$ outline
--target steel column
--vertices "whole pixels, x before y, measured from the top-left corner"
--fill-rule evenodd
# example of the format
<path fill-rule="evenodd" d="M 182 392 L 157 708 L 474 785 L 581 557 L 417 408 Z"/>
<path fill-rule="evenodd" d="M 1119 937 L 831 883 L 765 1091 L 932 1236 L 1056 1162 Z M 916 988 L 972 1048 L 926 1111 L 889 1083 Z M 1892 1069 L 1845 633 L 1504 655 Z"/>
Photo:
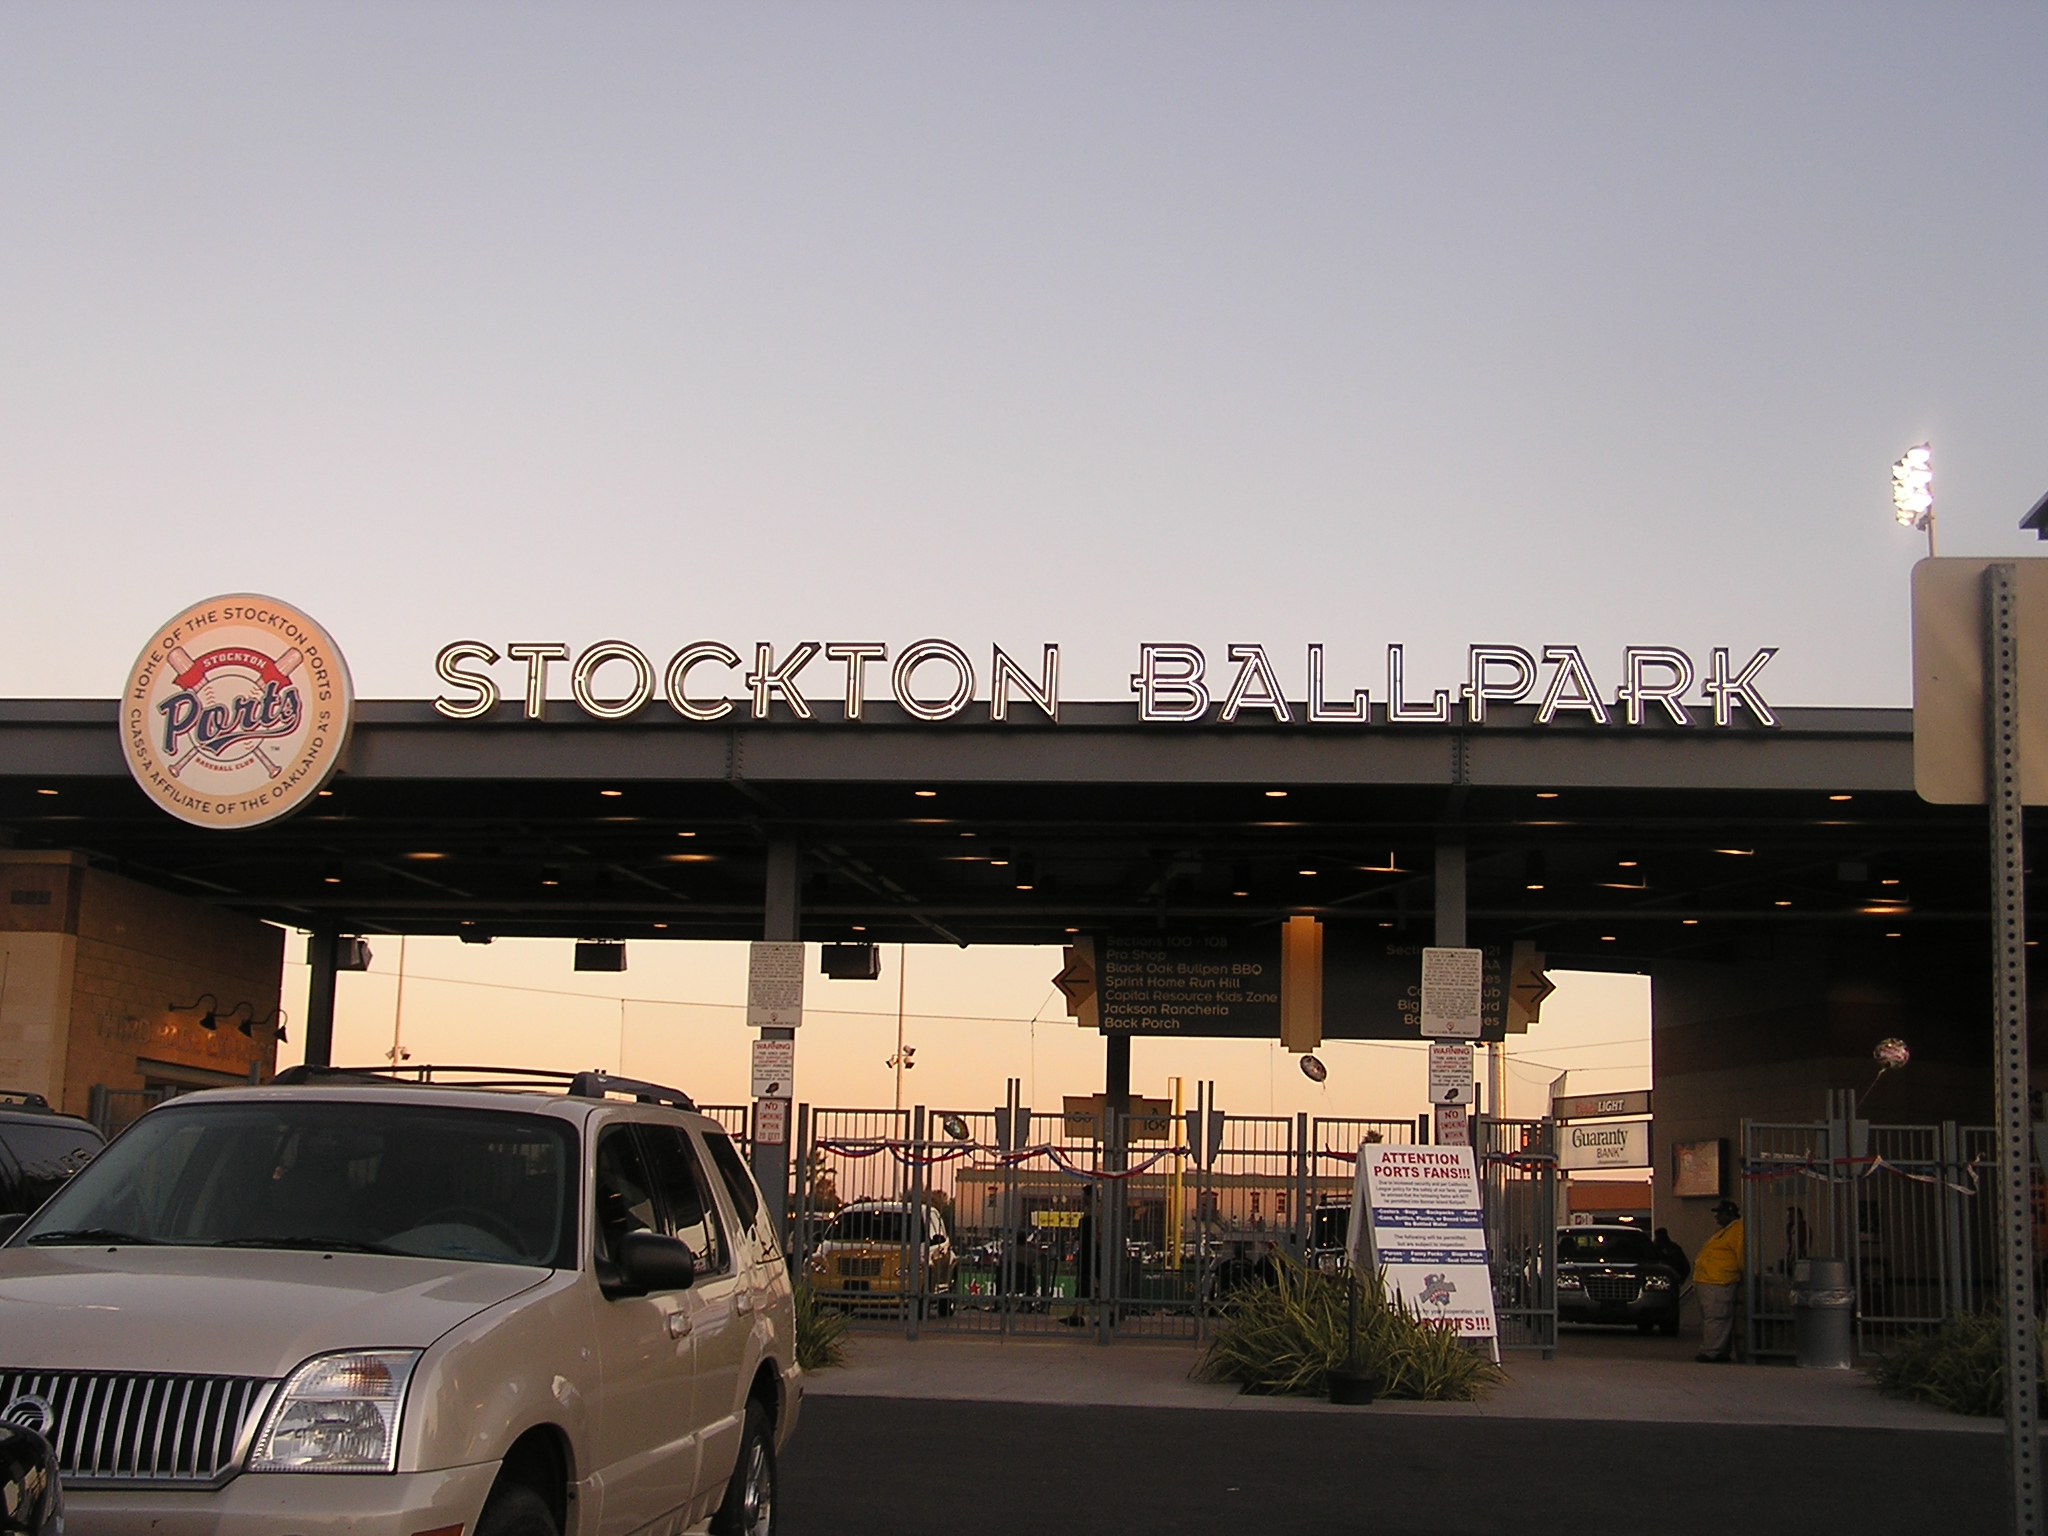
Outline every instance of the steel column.
<path fill-rule="evenodd" d="M 333 929 L 316 929 L 308 936 L 307 953 L 310 975 L 306 1024 L 304 1062 L 311 1066 L 331 1066 L 336 986 L 336 965 L 339 936 Z"/>
<path fill-rule="evenodd" d="M 763 939 L 769 941 L 797 941 L 801 939 L 799 902 L 801 871 L 801 850 L 796 842 L 784 838 L 771 841 L 768 849 L 764 901 Z M 785 1109 L 785 1131 L 782 1143 L 766 1143 L 756 1134 L 751 1149 L 752 1170 L 765 1198 L 778 1236 L 787 1249 L 789 1237 L 790 1137 L 795 1128 L 788 1125 Z M 764 1028 L 759 1032 L 762 1039 L 794 1040 L 796 1031 L 788 1028 Z"/>

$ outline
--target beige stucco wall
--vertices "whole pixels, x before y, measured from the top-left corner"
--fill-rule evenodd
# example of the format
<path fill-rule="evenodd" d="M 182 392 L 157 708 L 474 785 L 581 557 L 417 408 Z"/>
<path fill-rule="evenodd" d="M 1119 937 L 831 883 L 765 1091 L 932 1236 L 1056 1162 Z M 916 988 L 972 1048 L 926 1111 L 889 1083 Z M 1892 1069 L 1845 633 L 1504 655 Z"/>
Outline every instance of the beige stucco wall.
<path fill-rule="evenodd" d="M 274 1016 L 281 990 L 284 931 L 219 907 L 91 868 L 79 855 L 0 851 L 0 887 L 8 894 L 0 912 L 0 954 L 10 958 L 5 996 L 0 998 L 0 1086 L 42 1093 L 72 1113 L 85 1113 L 93 1085 L 138 1089 L 151 1079 L 201 1082 L 273 1073 L 275 1060 Z M 202 1028 L 200 1009 L 185 1007 L 210 994 L 218 1007 L 215 1029 Z M 251 1034 L 242 1034 L 239 1023 L 253 1016 Z"/>

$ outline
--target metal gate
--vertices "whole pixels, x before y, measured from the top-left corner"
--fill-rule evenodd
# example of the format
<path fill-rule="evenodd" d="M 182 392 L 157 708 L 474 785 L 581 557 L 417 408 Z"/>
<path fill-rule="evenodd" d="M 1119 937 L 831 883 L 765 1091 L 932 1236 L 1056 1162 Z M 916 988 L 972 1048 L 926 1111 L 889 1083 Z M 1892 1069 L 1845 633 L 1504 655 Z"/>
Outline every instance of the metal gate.
<path fill-rule="evenodd" d="M 1350 1192 L 1361 1143 L 1416 1144 L 1423 1132 L 1413 1120 L 1225 1114 L 1214 1107 L 1214 1084 L 1199 1084 L 1195 1105 L 1181 1117 L 1035 1114 L 1018 1102 L 1016 1085 L 999 1110 L 798 1108 L 790 1248 L 795 1265 L 819 1301 L 863 1323 L 922 1332 L 1200 1338 L 1210 1315 L 1238 1285 L 1254 1283 L 1281 1257 L 1335 1267 L 1347 1241 Z M 1503 1347 L 1553 1349 L 1556 1333 L 1553 1269 L 1555 1176 L 1547 1122 L 1480 1122 L 1482 1182 Z"/>
<path fill-rule="evenodd" d="M 1558 1336 L 1556 1293 L 1557 1169 L 1554 1120 L 1500 1120 L 1476 1115 L 1471 1122 L 1471 1135 L 1479 1176 L 1500 1348 L 1540 1350 L 1544 1359 L 1552 1358 Z"/>
<path fill-rule="evenodd" d="M 1748 1350 L 1752 1360 L 1793 1355 L 1792 1292 L 1802 1260 L 1821 1257 L 1848 1258 L 1857 1301 L 1858 1350 L 1878 1355 L 1904 1336 L 1935 1326 L 1955 1313 L 1980 1311 L 1994 1302 L 1994 1201 L 1980 1197 L 1996 1167 L 1996 1136 L 1989 1126 L 1883 1125 L 1855 1118 L 1853 1098 L 1830 1094 L 1830 1119 L 1802 1124 L 1744 1122 L 1741 1176 Z"/>

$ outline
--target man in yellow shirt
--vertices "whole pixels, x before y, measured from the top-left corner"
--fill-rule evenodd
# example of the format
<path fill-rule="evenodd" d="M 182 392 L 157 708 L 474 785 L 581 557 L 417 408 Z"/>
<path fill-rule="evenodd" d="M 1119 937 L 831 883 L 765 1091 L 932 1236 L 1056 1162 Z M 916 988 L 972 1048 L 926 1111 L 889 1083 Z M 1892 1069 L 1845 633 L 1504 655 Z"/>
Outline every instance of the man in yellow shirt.
<path fill-rule="evenodd" d="M 1703 1322 L 1703 1348 L 1695 1358 L 1702 1363 L 1726 1363 L 1730 1361 L 1737 1288 L 1743 1272 L 1743 1227 L 1738 1206 L 1731 1200 L 1722 1200 L 1713 1211 L 1719 1228 L 1703 1245 L 1693 1265 L 1692 1281 L 1701 1307 Z"/>

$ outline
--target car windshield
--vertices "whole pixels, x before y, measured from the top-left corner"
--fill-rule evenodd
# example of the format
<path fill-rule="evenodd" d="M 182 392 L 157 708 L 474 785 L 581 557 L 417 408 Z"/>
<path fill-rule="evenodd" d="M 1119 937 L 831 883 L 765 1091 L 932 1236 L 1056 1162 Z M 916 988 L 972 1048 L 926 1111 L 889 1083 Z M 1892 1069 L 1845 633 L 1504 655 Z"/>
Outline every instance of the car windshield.
<path fill-rule="evenodd" d="M 827 1237 L 827 1241 L 902 1244 L 910 1240 L 906 1212 L 882 1209 L 846 1209 L 839 1213 Z"/>
<path fill-rule="evenodd" d="M 1643 1263 L 1649 1259 L 1649 1243 L 1644 1233 L 1627 1230 L 1604 1230 L 1579 1228 L 1560 1230 L 1558 1237 L 1558 1258 L 1560 1262 L 1634 1264 Z"/>
<path fill-rule="evenodd" d="M 528 1114 L 371 1101 L 343 1102 L 280 1098 L 272 1102 L 182 1103 L 149 1112 L 71 1181 L 11 1240 L 14 1247 L 90 1242 L 335 1250 L 562 1268 L 574 1266 L 576 1138 L 572 1126 L 553 1118 Z"/>

